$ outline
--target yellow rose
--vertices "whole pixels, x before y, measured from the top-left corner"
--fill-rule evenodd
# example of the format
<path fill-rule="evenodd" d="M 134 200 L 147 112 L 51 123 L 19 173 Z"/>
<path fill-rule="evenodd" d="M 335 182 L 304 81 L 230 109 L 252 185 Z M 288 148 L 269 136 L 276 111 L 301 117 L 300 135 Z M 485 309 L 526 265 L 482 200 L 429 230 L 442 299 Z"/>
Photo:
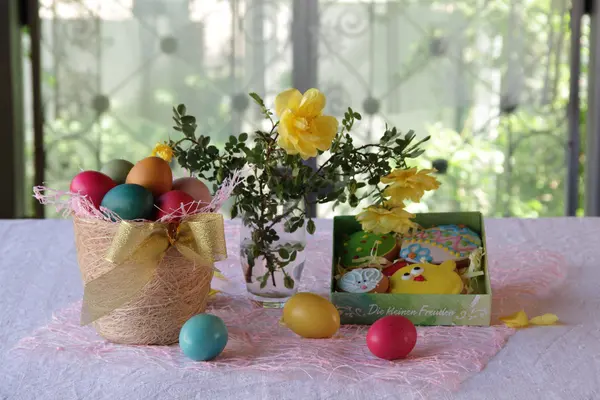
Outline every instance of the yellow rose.
<path fill-rule="evenodd" d="M 173 149 L 168 145 L 164 143 L 157 143 L 153 150 L 151 154 L 151 156 L 156 156 L 161 158 L 170 163 L 172 159 L 174 154 Z"/>
<path fill-rule="evenodd" d="M 415 228 L 416 224 L 410 220 L 416 216 L 399 207 L 393 208 L 389 210 L 383 207 L 377 206 L 369 206 L 356 216 L 356 218 L 361 224 L 364 231 L 380 234 L 384 234 L 394 232 L 404 234 L 408 233 L 410 229 Z"/>
<path fill-rule="evenodd" d="M 324 95 L 318 89 L 310 89 L 302 95 L 297 89 L 289 89 L 279 94 L 275 101 L 275 111 L 280 118 L 278 130 L 278 145 L 289 154 L 299 154 L 304 160 L 317 156 L 319 150 L 324 151 L 329 149 L 338 129 L 338 122 L 335 117 L 322 115 L 326 100 Z"/>
<path fill-rule="evenodd" d="M 381 183 L 390 185 L 384 191 L 384 196 L 391 198 L 386 202 L 391 205 L 398 205 L 403 204 L 403 201 L 408 199 L 414 202 L 419 202 L 426 191 L 438 189 L 440 184 L 436 178 L 428 175 L 436 171 L 432 169 L 428 169 L 417 171 L 417 168 L 411 168 L 409 169 L 396 169 L 386 176 L 381 178 Z"/>

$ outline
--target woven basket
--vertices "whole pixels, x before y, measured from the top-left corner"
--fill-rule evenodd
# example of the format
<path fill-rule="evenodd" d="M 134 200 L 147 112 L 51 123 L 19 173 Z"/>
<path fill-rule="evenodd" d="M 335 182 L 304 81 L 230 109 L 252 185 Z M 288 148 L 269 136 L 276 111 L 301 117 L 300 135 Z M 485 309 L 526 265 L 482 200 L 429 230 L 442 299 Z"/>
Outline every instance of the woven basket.
<path fill-rule="evenodd" d="M 199 265 L 181 255 L 176 248 L 171 247 L 160 262 L 154 276 L 132 300 L 95 321 L 93 325 L 97 332 L 106 339 L 114 343 L 141 345 L 169 345 L 177 342 L 181 327 L 191 317 L 205 310 L 213 272 L 212 267 Z M 117 231 L 119 223 L 74 217 L 74 228 L 77 256 L 84 285 L 115 267 L 104 259 Z"/>

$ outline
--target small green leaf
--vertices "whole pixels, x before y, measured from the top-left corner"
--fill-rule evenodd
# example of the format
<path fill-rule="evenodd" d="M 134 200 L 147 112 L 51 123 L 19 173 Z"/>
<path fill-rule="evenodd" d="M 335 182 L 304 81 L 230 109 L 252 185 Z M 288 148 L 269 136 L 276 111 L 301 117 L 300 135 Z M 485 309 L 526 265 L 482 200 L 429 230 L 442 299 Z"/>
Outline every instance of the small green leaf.
<path fill-rule="evenodd" d="M 196 118 L 194 116 L 186 115 L 181 117 L 181 121 L 185 124 L 193 124 L 196 122 Z"/>
<path fill-rule="evenodd" d="M 194 135 L 195 129 L 190 125 L 183 125 L 182 130 L 182 131 L 186 137 L 193 137 Z"/>
<path fill-rule="evenodd" d="M 213 155 L 217 155 L 219 152 L 217 147 L 213 145 L 212 145 L 208 147 L 206 151 L 207 151 L 207 154 Z"/>
<path fill-rule="evenodd" d="M 248 134 L 246 133 L 241 133 L 238 138 L 240 142 L 245 142 L 248 138 Z"/>
<path fill-rule="evenodd" d="M 186 106 L 183 104 L 181 104 L 177 106 L 177 113 L 181 116 L 187 115 L 186 114 Z"/>
<path fill-rule="evenodd" d="M 284 281 L 284 286 L 288 289 L 293 289 L 294 287 L 294 280 L 288 275 L 289 276 L 285 276 Z"/>
<path fill-rule="evenodd" d="M 297 251 L 294 250 L 290 255 L 289 261 L 291 262 L 295 261 L 295 260 L 297 256 Z"/>
<path fill-rule="evenodd" d="M 289 252 L 284 248 L 280 248 L 278 251 L 279 256 L 283 259 L 288 259 L 289 257 Z"/>
<path fill-rule="evenodd" d="M 260 287 L 262 289 L 266 287 L 268 279 L 267 281 L 267 279 L 263 279 L 261 282 Z"/>
<path fill-rule="evenodd" d="M 257 94 L 253 92 L 249 94 L 252 99 L 259 105 L 263 107 L 264 107 L 264 102 L 261 97 Z"/>
<path fill-rule="evenodd" d="M 426 151 L 422 149 L 421 150 L 417 150 L 405 155 L 408 158 L 416 158 L 423 154 Z"/>
<path fill-rule="evenodd" d="M 310 218 L 307 224 L 307 229 L 308 233 L 312 235 L 313 234 L 315 233 L 316 227 L 314 221 L 311 219 Z"/>
<path fill-rule="evenodd" d="M 209 144 L 211 139 L 209 138 L 211 137 L 206 136 L 204 137 L 203 137 L 201 142 L 202 146 L 202 147 L 206 148 Z"/>
<path fill-rule="evenodd" d="M 238 215 L 238 210 L 237 206 L 234 205 L 231 210 L 231 219 L 235 219 Z"/>
<path fill-rule="evenodd" d="M 237 138 L 235 136 L 231 135 L 229 138 L 229 142 L 233 144 L 233 145 L 237 144 Z"/>

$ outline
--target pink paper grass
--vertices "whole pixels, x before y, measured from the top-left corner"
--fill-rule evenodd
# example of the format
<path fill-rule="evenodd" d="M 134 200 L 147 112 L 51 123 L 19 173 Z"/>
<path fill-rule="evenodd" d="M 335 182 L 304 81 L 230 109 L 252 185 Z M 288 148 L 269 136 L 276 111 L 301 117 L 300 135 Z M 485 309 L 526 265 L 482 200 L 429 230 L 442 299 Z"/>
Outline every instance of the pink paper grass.
<path fill-rule="evenodd" d="M 198 371 L 232 371 L 279 374 L 289 379 L 317 379 L 356 382 L 375 380 L 393 382 L 399 391 L 422 394 L 429 389 L 456 389 L 463 381 L 484 368 L 488 362 L 502 347 L 515 331 L 502 325 L 486 327 L 418 327 L 418 343 L 407 359 L 392 362 L 378 359 L 371 354 L 366 345 L 367 326 L 343 326 L 334 338 L 327 340 L 309 340 L 300 338 L 280 324 L 281 311 L 258 308 L 244 297 L 244 287 L 239 260 L 239 225 L 229 224 L 226 229 L 230 259 L 216 264 L 229 279 L 225 281 L 214 281 L 224 292 L 214 297 L 207 311 L 223 318 L 229 330 L 229 340 L 225 351 L 212 362 L 194 362 L 184 357 L 177 345 L 165 347 L 115 345 L 107 342 L 98 336 L 92 328 L 78 326 L 80 302 L 56 313 L 47 325 L 38 329 L 18 343 L 15 350 L 34 356 L 40 352 L 61 352 L 80 362 L 101 362 L 127 365 L 135 368 L 151 366 L 159 368 Z M 559 256 L 544 250 L 489 248 L 488 253 L 494 298 L 493 320 L 497 324 L 497 317 L 531 305 L 562 284 L 565 278 L 565 261 Z M 328 291 L 331 256 L 329 234 L 321 231 L 309 242 L 307 263 L 301 289 L 324 294 Z"/>

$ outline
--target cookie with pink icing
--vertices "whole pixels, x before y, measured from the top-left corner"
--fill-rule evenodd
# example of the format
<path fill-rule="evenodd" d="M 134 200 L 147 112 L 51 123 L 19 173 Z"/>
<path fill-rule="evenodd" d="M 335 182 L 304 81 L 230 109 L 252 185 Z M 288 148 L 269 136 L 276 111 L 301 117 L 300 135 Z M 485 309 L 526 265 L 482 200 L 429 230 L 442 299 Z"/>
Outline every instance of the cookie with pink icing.
<path fill-rule="evenodd" d="M 458 261 L 467 260 L 471 253 L 482 246 L 482 242 L 480 236 L 472 230 L 462 225 L 441 225 L 416 232 L 412 235 L 403 239 L 400 253 L 400 257 L 410 262 L 415 263 L 425 262 L 435 264 L 440 264 L 448 260 Z"/>

